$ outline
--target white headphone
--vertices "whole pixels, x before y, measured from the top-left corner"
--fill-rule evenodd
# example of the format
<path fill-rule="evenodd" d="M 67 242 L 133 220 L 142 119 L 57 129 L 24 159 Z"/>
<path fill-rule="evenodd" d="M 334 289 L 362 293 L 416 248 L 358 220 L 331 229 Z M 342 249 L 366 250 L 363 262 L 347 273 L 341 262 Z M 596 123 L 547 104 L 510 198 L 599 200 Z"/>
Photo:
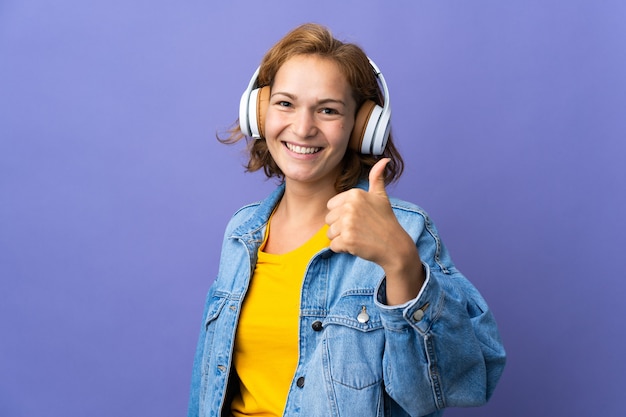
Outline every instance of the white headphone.
<path fill-rule="evenodd" d="M 355 123 L 350 139 L 350 148 L 363 154 L 381 155 L 385 148 L 389 137 L 391 112 L 388 89 L 383 74 L 370 58 L 369 62 L 378 80 L 383 92 L 383 108 L 371 100 L 366 100 L 359 109 L 356 116 Z M 264 137 L 264 124 L 266 111 L 269 103 L 270 87 L 266 86 L 259 88 L 257 83 L 260 67 L 257 68 L 240 100 L 239 119 L 240 129 L 244 135 L 258 139 Z"/>

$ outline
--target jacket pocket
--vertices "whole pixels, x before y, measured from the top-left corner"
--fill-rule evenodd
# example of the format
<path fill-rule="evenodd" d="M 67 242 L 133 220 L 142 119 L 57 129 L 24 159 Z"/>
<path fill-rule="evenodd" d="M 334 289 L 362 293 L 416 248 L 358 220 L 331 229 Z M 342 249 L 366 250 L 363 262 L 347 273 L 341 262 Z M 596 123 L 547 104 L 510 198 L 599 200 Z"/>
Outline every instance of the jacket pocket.
<path fill-rule="evenodd" d="M 374 304 L 373 290 L 355 290 L 343 294 L 339 301 L 331 307 L 329 313 L 324 322 L 325 331 L 324 339 L 327 373 L 334 383 L 356 390 L 361 390 L 381 384 L 383 378 L 382 359 L 385 339 L 384 332 L 379 312 Z"/>
<path fill-rule="evenodd" d="M 207 311 L 205 321 L 205 329 L 208 329 L 209 325 L 218 317 L 227 299 L 227 294 L 216 291 L 208 301 L 207 299 Z"/>
<path fill-rule="evenodd" d="M 204 354 L 205 360 L 212 349 L 214 335 L 215 333 L 216 322 L 227 300 L 227 294 L 216 292 L 207 300 L 206 316 L 204 323 L 204 328 L 205 332 L 204 339 Z"/>

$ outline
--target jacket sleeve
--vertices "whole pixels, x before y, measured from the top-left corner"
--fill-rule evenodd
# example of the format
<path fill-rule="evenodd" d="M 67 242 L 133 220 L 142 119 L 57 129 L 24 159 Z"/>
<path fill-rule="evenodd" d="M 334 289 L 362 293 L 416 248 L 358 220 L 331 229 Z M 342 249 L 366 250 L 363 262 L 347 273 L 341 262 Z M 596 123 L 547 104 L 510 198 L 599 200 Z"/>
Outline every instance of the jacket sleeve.
<path fill-rule="evenodd" d="M 478 406 L 486 403 L 492 394 L 505 366 L 506 355 L 494 318 L 485 301 L 478 291 L 453 265 L 432 224 L 426 217 L 424 226 L 416 241 L 426 274 L 426 280 L 421 291 L 415 299 L 399 306 L 385 306 L 385 280 L 378 286 L 376 303 L 379 307 L 386 336 L 386 343 L 383 358 L 383 372 L 387 393 L 410 415 L 423 416 L 446 407 Z"/>

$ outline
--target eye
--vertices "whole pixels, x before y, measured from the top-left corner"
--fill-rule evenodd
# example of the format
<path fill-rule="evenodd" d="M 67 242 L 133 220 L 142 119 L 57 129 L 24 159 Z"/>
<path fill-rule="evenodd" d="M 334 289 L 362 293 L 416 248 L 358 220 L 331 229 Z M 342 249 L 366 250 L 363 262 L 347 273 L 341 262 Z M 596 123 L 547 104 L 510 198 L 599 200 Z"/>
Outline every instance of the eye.
<path fill-rule="evenodd" d="M 336 109 L 330 108 L 322 108 L 320 111 L 320 113 L 328 115 L 340 114 L 339 113 Z"/>
<path fill-rule="evenodd" d="M 281 107 L 291 107 L 292 105 L 291 103 L 287 101 L 281 100 L 282 101 L 278 101 L 276 104 Z"/>

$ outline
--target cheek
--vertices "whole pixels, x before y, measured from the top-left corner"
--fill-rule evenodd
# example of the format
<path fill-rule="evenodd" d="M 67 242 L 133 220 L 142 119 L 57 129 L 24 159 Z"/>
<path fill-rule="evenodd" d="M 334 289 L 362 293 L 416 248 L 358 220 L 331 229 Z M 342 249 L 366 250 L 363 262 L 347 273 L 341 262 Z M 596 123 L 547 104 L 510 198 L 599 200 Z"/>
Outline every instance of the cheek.
<path fill-rule="evenodd" d="M 265 117 L 264 126 L 264 132 L 266 137 L 273 137 L 277 135 L 281 129 L 281 125 L 285 124 L 281 122 L 281 118 L 279 113 L 268 110 Z"/>
<path fill-rule="evenodd" d="M 346 131 L 347 130 L 348 135 L 351 133 L 354 127 L 356 120 L 356 118 L 354 117 L 352 118 L 348 118 L 346 121 L 345 119 L 343 127 Z"/>
<path fill-rule="evenodd" d="M 344 123 L 340 126 L 342 141 L 344 141 L 347 147 L 347 145 L 350 139 L 351 134 L 354 127 L 354 121 L 348 121 Z"/>

